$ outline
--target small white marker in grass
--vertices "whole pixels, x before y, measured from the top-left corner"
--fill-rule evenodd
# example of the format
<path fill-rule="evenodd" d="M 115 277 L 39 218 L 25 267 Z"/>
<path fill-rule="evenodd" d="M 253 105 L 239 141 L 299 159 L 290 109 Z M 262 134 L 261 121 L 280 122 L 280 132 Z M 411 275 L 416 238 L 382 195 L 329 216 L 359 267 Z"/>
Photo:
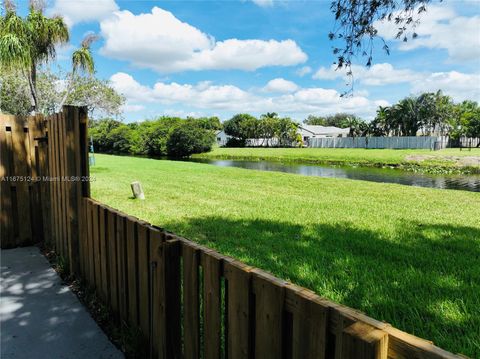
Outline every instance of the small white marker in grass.
<path fill-rule="evenodd" d="M 134 198 L 137 198 L 141 200 L 144 200 L 145 198 L 141 183 L 137 181 L 135 181 L 131 183 L 131 187 Z"/>

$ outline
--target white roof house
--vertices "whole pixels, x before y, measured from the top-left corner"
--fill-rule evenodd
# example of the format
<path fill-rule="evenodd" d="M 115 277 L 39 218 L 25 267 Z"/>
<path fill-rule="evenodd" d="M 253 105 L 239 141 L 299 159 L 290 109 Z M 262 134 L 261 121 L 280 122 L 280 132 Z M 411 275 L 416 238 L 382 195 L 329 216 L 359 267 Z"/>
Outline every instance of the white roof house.
<path fill-rule="evenodd" d="M 220 146 L 225 146 L 227 142 L 231 137 L 231 136 L 226 135 L 224 131 L 222 130 L 223 131 L 218 131 L 216 134 L 216 141 L 219 147 Z"/>
<path fill-rule="evenodd" d="M 331 126 L 309 125 L 300 125 L 298 130 L 301 135 L 303 140 L 305 141 L 311 138 L 339 137 L 347 137 L 350 131 L 350 128 L 340 128 Z"/>

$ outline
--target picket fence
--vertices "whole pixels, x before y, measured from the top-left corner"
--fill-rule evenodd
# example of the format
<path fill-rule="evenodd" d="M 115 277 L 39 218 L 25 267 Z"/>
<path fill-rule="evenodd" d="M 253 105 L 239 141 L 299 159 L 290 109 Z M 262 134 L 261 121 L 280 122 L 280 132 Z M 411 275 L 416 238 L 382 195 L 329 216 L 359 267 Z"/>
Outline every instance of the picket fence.
<path fill-rule="evenodd" d="M 359 137 L 325 138 L 309 138 L 307 145 L 308 147 L 317 148 L 356 148 L 379 149 L 424 149 L 439 150 L 447 147 L 448 142 L 445 137 L 421 136 L 397 136 L 395 137 Z"/>

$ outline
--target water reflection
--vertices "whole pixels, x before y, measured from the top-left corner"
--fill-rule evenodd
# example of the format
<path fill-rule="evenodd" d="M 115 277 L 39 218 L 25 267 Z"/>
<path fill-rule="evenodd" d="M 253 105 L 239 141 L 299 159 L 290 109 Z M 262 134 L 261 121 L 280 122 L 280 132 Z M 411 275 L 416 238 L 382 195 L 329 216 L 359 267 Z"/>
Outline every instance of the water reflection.
<path fill-rule="evenodd" d="M 215 160 L 192 159 L 191 161 L 210 164 L 223 167 L 235 167 L 265 171 L 273 171 L 313 176 L 336 178 L 344 178 L 385 183 L 395 183 L 405 185 L 433 188 L 463 190 L 476 192 L 480 192 L 480 175 L 438 175 L 408 172 L 394 169 L 386 169 L 362 167 L 334 167 L 315 165 L 288 164 L 279 162 L 259 161 L 216 160 Z"/>

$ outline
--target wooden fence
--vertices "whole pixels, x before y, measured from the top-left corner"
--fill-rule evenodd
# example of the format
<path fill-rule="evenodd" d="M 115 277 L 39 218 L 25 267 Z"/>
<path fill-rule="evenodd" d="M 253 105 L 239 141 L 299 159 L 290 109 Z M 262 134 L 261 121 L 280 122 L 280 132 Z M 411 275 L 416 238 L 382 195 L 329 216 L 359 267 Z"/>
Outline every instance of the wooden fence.
<path fill-rule="evenodd" d="M 1 248 L 9 248 L 21 245 L 29 245 L 43 240 L 44 229 L 48 229 L 48 210 L 47 205 L 49 197 L 47 183 L 41 180 L 41 177 L 47 175 L 47 146 L 44 140 L 45 132 L 45 122 L 41 116 L 29 117 L 19 117 L 4 115 L 0 115 L 0 228 Z"/>
<path fill-rule="evenodd" d="M 87 225 L 81 244 L 81 275 L 113 310 L 118 320 L 123 320 L 140 329 L 146 340 L 151 358 L 331 358 L 459 358 L 426 341 L 398 330 L 385 323 L 374 320 L 357 311 L 321 298 L 311 291 L 276 278 L 269 274 L 144 222 L 88 198 L 84 198 L 84 221 Z"/>
<path fill-rule="evenodd" d="M 359 358 L 459 358 L 426 341 L 398 330 L 385 323 L 377 321 L 357 311 L 321 298 L 311 291 L 276 278 L 265 272 L 247 265 L 138 219 L 119 212 L 89 198 L 87 138 L 87 121 L 85 110 L 67 107 L 59 114 L 39 121 L 39 126 L 48 137 L 48 146 L 43 153 L 38 145 L 35 168 L 42 167 L 48 175 L 48 182 L 34 184 L 45 187 L 40 191 L 44 210 L 42 216 L 44 236 L 62 257 L 69 261 L 71 271 L 98 294 L 102 301 L 111 308 L 118 323 L 125 322 L 140 332 L 147 350 L 141 356 L 151 358 L 205 358 L 210 359 L 263 358 L 332 358 L 336 359 Z M 25 119 L 10 118 L 2 131 L 0 154 L 2 173 L 16 175 L 27 173 L 28 151 L 13 136 L 34 131 L 25 131 Z M 8 182 L 2 182 L 1 235 L 3 245 L 5 227 L 11 232 L 23 214 L 18 208 L 16 220 L 11 209 L 26 205 L 22 201 L 30 202 L 24 189 L 23 197 L 17 195 L 20 191 Z M 3 195 L 4 186 L 16 193 L 17 197 Z M 36 229 L 28 229 L 29 233 L 36 233 Z M 26 243 L 18 240 L 17 245 Z"/>

